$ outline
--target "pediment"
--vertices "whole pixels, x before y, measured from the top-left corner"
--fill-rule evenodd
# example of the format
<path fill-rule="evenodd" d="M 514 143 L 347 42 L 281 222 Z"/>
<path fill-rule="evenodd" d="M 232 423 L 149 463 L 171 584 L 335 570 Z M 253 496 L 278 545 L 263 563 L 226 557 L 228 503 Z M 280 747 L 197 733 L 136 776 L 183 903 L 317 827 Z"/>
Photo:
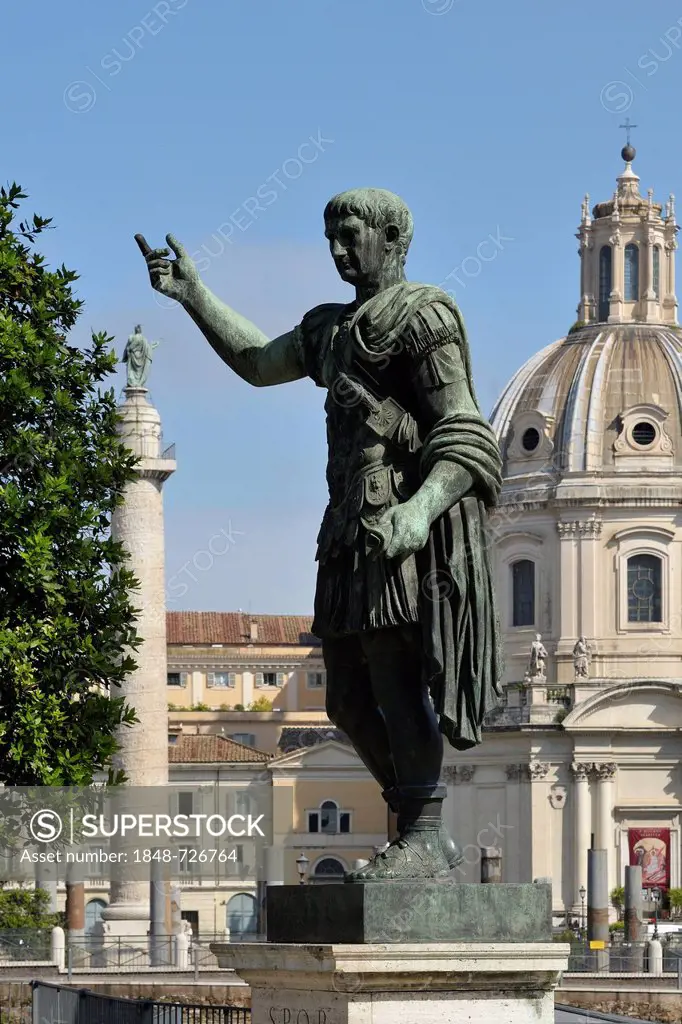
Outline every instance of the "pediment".
<path fill-rule="evenodd" d="M 563 721 L 563 728 L 568 731 L 576 730 L 585 731 L 682 731 L 682 683 L 674 681 L 637 681 L 622 682 L 602 689 L 573 708 Z"/>
<path fill-rule="evenodd" d="M 334 740 L 330 740 L 311 747 L 302 747 L 281 756 L 270 762 L 270 766 L 276 769 L 283 769 L 300 767 L 304 769 L 350 769 L 365 768 L 352 747 Z"/>

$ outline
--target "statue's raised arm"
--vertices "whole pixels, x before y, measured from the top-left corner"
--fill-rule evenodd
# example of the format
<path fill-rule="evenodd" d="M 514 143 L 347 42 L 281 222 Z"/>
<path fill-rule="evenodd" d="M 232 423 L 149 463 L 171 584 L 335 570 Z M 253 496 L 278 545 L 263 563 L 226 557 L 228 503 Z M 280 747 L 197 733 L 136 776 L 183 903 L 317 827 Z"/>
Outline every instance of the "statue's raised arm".
<path fill-rule="evenodd" d="M 203 284 L 194 263 L 180 242 L 170 234 L 165 237 L 169 248 L 151 248 L 142 234 L 136 234 L 135 239 L 146 261 L 152 287 L 162 294 L 174 299 L 184 307 L 216 352 L 242 379 L 255 386 L 273 385 L 299 379 L 305 376 L 298 345 L 293 332 L 289 332 L 271 341 L 252 323 L 222 302 Z M 169 259 L 171 249 L 176 259 Z"/>

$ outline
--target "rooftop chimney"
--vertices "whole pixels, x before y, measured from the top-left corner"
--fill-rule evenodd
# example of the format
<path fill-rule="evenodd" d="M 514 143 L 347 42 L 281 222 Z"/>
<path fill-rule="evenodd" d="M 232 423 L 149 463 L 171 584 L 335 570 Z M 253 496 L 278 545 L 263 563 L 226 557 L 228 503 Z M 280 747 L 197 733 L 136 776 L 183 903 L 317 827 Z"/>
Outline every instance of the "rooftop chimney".
<path fill-rule="evenodd" d="M 250 626 L 250 639 L 252 643 L 258 640 L 258 623 L 255 621 L 251 621 Z"/>

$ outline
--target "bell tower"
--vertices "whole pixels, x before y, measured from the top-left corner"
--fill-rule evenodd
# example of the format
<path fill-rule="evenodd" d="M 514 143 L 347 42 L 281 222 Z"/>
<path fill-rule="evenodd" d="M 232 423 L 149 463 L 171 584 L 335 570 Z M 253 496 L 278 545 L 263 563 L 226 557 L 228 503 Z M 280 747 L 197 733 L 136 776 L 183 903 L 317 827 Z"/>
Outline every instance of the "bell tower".
<path fill-rule="evenodd" d="M 637 151 L 630 143 L 628 122 L 628 141 L 620 153 L 626 165 L 617 180 L 617 188 L 611 200 L 595 205 L 590 216 L 588 195 L 584 198 L 578 235 L 581 266 L 581 296 L 577 311 L 579 321 L 586 323 L 638 323 L 677 324 L 677 299 L 675 293 L 675 251 L 677 247 L 674 195 L 670 196 L 664 208 L 653 200 L 653 190 L 649 189 L 646 200 L 639 193 L 639 179 L 632 166 Z"/>

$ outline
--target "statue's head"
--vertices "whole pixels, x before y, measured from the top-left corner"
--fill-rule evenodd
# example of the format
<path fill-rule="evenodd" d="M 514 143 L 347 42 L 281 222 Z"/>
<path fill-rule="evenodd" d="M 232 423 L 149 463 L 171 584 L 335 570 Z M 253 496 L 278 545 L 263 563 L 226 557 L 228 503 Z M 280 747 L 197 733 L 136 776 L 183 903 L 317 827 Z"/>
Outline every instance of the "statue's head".
<path fill-rule="evenodd" d="M 542 639 L 542 635 L 538 633 L 536 633 L 536 641 L 540 642 Z"/>
<path fill-rule="evenodd" d="M 408 206 L 396 195 L 384 189 L 364 188 L 346 191 L 335 196 L 328 202 L 324 212 L 325 232 L 336 267 L 342 279 L 356 286 L 367 286 L 377 283 L 388 274 L 401 280 L 408 249 L 413 235 L 413 221 Z"/>
<path fill-rule="evenodd" d="M 142 333 L 142 329 L 141 325 L 136 325 L 134 331 L 134 333 L 138 334 Z"/>

